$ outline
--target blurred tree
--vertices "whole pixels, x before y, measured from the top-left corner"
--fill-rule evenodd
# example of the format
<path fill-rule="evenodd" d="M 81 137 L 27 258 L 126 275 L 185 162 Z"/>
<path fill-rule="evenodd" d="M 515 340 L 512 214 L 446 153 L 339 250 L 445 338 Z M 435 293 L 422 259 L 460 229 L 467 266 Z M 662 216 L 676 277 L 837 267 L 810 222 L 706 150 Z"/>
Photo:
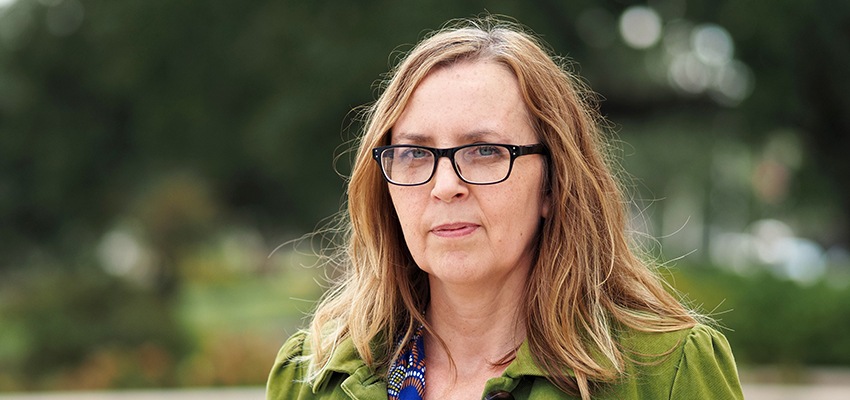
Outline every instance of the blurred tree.
<path fill-rule="evenodd" d="M 794 185 L 784 207 L 751 210 L 750 219 L 777 217 L 801 219 L 807 206 L 845 210 L 850 209 L 850 160 L 844 156 L 850 149 L 850 114 L 850 102 L 846 95 L 850 87 L 850 38 L 850 3 L 834 0 L 759 2 L 654 0 L 646 3 L 660 13 L 664 23 L 685 19 L 691 24 L 714 23 L 728 30 L 732 37 L 735 55 L 752 68 L 755 79 L 755 90 L 747 100 L 730 110 L 717 104 L 707 95 L 695 96 L 674 91 L 663 71 L 660 80 L 652 76 L 659 67 L 652 64 L 654 47 L 645 51 L 631 49 L 619 42 L 600 47 L 588 46 L 576 32 L 576 26 L 563 21 L 576 21 L 582 12 L 591 9 L 600 10 L 616 18 L 626 7 L 647 4 L 635 1 L 560 2 L 548 0 L 535 0 L 537 7 L 549 21 L 545 26 L 546 39 L 558 50 L 563 49 L 580 62 L 582 74 L 605 99 L 601 104 L 602 113 L 616 123 L 627 121 L 651 121 L 679 115 L 702 123 L 726 119 L 717 130 L 690 131 L 679 134 L 738 136 L 753 148 L 765 142 L 778 130 L 793 129 L 802 137 L 805 168 L 800 179 Z M 836 245 L 850 246 L 850 213 L 831 210 L 832 220 L 801 227 L 804 234 L 814 237 L 827 246 Z M 660 180 L 670 180 L 670 173 L 657 168 L 651 173 L 660 174 Z M 662 186 L 650 185 L 657 196 L 663 194 Z M 642 174 L 641 179 L 656 179 Z M 834 201 L 841 206 L 830 206 Z"/>
<path fill-rule="evenodd" d="M 302 232 L 337 209 L 343 186 L 330 167 L 346 126 L 345 115 L 352 107 L 369 102 L 365 88 L 388 67 L 387 56 L 398 43 L 414 43 L 425 28 L 433 28 L 451 17 L 471 15 L 484 10 L 484 2 L 437 2 L 421 13 L 393 2 L 295 2 L 225 3 L 150 1 L 101 2 L 69 0 L 50 2 L 19 0 L 3 13 L 3 20 L 21 27 L 6 30 L 0 66 L 0 172 L 0 235 L 4 267 L 22 264 L 29 249 L 84 231 L 95 236 L 118 216 L 125 214 L 140 183 L 175 170 L 189 170 L 210 182 L 213 196 L 222 201 L 226 218 L 246 219 L 270 232 L 286 225 Z M 835 183 L 835 194 L 845 205 L 850 204 L 846 158 L 848 118 L 841 110 L 847 108 L 848 26 L 849 11 L 846 2 L 820 0 L 810 3 L 688 2 L 684 16 L 696 22 L 718 22 L 733 34 L 740 58 L 753 67 L 757 80 L 756 92 L 738 108 L 746 118 L 746 135 L 751 143 L 775 129 L 788 126 L 799 129 L 819 156 L 812 159 Z M 588 47 L 577 33 L 574 21 L 588 8 L 599 7 L 615 17 L 631 2 L 611 1 L 558 2 L 538 0 L 533 7 L 517 7 L 507 2 L 488 3 L 490 12 L 507 13 L 534 27 L 557 50 L 581 62 L 582 74 L 608 99 L 602 103 L 603 113 L 614 119 L 674 113 L 705 113 L 720 110 L 706 97 L 682 97 L 662 82 L 655 84 L 644 69 L 641 52 L 616 43 L 602 49 Z M 72 2 L 83 12 L 82 21 L 74 28 Z M 344 174 L 348 164 L 344 158 L 336 166 Z M 757 23 L 747 15 L 759 15 Z"/>

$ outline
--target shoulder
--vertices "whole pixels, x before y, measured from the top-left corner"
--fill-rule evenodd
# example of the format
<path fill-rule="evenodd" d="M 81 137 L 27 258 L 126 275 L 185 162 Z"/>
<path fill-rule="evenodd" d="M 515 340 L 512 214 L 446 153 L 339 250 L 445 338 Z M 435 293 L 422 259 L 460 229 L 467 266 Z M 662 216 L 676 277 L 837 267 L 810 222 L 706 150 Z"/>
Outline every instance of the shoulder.
<path fill-rule="evenodd" d="M 691 328 L 672 332 L 656 333 L 627 330 L 623 332 L 621 344 L 629 365 L 624 381 L 625 385 L 617 384 L 622 388 L 639 396 L 649 394 L 654 398 L 689 399 L 736 399 L 743 398 L 734 358 L 727 340 L 719 331 L 707 326 L 698 324 Z"/>
<path fill-rule="evenodd" d="M 286 362 L 302 356 L 304 355 L 305 342 L 308 342 L 310 335 L 308 332 L 302 330 L 291 336 L 284 344 L 279 351 L 276 358 L 276 363 L 281 362 Z"/>
<path fill-rule="evenodd" d="M 656 356 L 682 350 L 686 345 L 703 346 L 714 341 L 722 341 L 728 347 L 725 337 L 718 331 L 708 326 L 701 324 L 697 324 L 690 328 L 667 332 L 648 332 L 624 327 L 618 334 L 620 343 L 626 352 Z"/>
<path fill-rule="evenodd" d="M 266 393 L 267 400 L 299 400 L 328 399 L 332 400 L 346 398 L 355 394 L 361 399 L 377 399 L 386 398 L 386 384 L 375 372 L 373 368 L 366 365 L 355 348 L 350 338 L 343 340 L 334 347 L 325 366 L 317 371 L 312 370 L 312 334 L 302 331 L 297 333 L 287 340 L 278 353 L 267 384 Z"/>
<path fill-rule="evenodd" d="M 732 399 L 743 398 L 737 369 L 731 349 L 727 340 L 722 334 L 709 327 L 698 325 L 690 330 L 682 346 L 681 355 L 678 362 L 676 375 L 671 391 L 671 398 L 696 398 L 709 396 L 714 399 Z"/>
<path fill-rule="evenodd" d="M 309 333 L 300 331 L 288 339 L 280 349 L 277 355 L 267 383 L 266 394 L 267 399 L 282 399 L 303 398 L 302 393 L 311 390 L 306 382 L 309 364 L 305 352 L 305 343 L 309 343 Z"/>

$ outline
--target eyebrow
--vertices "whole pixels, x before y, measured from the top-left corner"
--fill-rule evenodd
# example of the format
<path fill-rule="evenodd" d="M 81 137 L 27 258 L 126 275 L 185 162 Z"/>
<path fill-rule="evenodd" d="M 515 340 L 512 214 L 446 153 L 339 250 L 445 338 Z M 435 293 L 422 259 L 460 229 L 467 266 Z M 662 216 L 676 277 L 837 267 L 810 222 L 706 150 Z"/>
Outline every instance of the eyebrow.
<path fill-rule="evenodd" d="M 413 133 L 397 133 L 393 132 L 391 137 L 393 142 L 402 142 L 416 144 L 420 144 L 428 142 L 430 138 L 428 135 Z"/>
<path fill-rule="evenodd" d="M 501 135 L 494 131 L 484 129 L 461 134 L 460 140 L 466 142 L 471 142 L 481 140 L 484 138 L 492 138 L 495 140 L 489 140 L 492 142 L 504 142 L 505 140 Z M 421 145 L 423 144 L 432 142 L 433 138 L 431 135 L 408 132 L 393 134 L 394 141 Z"/>

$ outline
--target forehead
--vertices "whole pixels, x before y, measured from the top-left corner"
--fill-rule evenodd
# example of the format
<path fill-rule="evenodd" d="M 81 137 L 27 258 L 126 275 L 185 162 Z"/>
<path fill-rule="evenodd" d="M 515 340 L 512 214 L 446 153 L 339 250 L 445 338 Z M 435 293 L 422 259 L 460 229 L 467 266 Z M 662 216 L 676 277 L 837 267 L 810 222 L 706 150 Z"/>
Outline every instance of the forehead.
<path fill-rule="evenodd" d="M 494 61 L 463 61 L 432 70 L 417 86 L 391 131 L 392 144 L 409 143 L 437 145 L 441 146 L 465 144 L 471 142 L 497 142 L 517 144 L 526 144 L 536 142 L 518 81 L 512 71 L 502 64 Z"/>

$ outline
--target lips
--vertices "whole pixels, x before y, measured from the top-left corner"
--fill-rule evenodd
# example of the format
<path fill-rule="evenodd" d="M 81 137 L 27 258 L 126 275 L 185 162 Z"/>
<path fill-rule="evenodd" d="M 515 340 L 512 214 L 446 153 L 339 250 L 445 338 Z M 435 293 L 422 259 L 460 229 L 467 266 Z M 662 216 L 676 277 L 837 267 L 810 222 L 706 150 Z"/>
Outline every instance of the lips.
<path fill-rule="evenodd" d="M 452 223 L 450 224 L 444 224 L 432 228 L 430 232 L 439 237 L 448 238 L 457 238 L 466 236 L 478 229 L 479 225 L 470 223 Z"/>

